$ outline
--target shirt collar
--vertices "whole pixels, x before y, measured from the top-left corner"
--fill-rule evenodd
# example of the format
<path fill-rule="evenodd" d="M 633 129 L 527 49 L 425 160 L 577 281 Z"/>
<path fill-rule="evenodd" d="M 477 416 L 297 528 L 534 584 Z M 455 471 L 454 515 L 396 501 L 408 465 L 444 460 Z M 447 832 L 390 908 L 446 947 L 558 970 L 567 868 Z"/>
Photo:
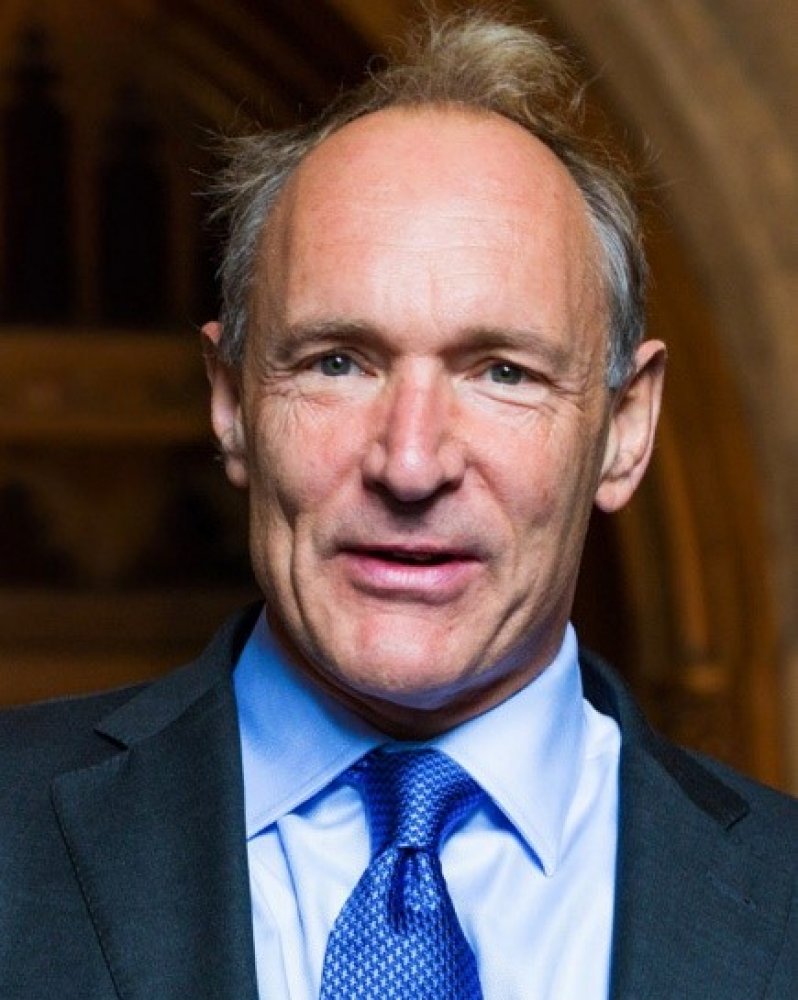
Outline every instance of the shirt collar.
<path fill-rule="evenodd" d="M 234 687 L 239 719 L 245 792 L 246 832 L 250 838 L 312 797 L 367 752 L 386 740 L 383 736 L 329 696 L 311 681 L 286 658 L 271 634 L 263 611 L 234 669 Z"/>
<path fill-rule="evenodd" d="M 550 875 L 557 866 L 566 818 L 577 788 L 585 753 L 585 719 L 577 640 L 573 628 L 568 624 L 560 649 L 554 659 L 532 682 L 492 709 L 437 737 L 432 744 L 453 758 L 475 779 L 512 823 L 536 855 L 545 873 Z"/>
<path fill-rule="evenodd" d="M 584 753 L 584 712 L 575 633 L 569 624 L 557 657 L 535 680 L 498 706 L 428 742 L 453 758 L 468 771 L 512 823 L 538 859 L 546 875 L 557 866 L 565 820 L 577 786 Z M 265 615 L 261 614 L 234 671 L 234 685 L 239 717 L 245 790 L 246 832 L 250 839 L 326 787 L 361 756 L 389 740 L 330 697 L 287 660 L 270 634 Z"/>

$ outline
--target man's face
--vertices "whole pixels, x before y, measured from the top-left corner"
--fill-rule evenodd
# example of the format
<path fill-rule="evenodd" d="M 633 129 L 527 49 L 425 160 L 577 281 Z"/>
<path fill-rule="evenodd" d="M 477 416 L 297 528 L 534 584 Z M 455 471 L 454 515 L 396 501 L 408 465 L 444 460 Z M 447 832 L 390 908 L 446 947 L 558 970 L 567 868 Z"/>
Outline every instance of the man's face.
<path fill-rule="evenodd" d="M 407 734 L 432 732 L 490 707 L 536 675 L 556 652 L 568 616 L 590 507 L 611 471 L 616 438 L 610 396 L 605 386 L 606 310 L 598 275 L 598 252 L 581 195 L 564 168 L 543 145 L 501 117 L 431 110 L 370 114 L 339 131 L 307 157 L 283 192 L 263 236 L 245 361 L 239 384 L 229 370 L 214 368 L 214 418 L 232 480 L 250 490 L 252 561 L 278 630 L 301 666 L 328 689 L 385 730 Z"/>

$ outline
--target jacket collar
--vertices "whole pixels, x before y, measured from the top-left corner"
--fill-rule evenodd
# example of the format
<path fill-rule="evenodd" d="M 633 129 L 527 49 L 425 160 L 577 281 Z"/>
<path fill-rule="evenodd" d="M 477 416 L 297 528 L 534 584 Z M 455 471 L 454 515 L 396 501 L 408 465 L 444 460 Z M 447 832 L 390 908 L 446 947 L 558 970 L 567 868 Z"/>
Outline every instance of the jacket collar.
<path fill-rule="evenodd" d="M 650 729 L 633 699 L 617 676 L 593 656 L 582 657 L 585 692 L 598 709 L 614 716 L 621 727 L 620 818 L 610 1000 L 641 1000 L 648 997 L 763 997 L 780 948 L 789 912 L 793 878 L 772 858 L 764 859 L 745 833 L 750 804 L 702 764 L 698 758 L 666 742 Z"/>
<path fill-rule="evenodd" d="M 243 794 L 236 714 L 229 669 L 253 621 L 248 614 L 226 625 L 199 661 L 144 690 L 97 726 L 98 737 L 108 742 L 109 755 L 97 765 L 58 776 L 52 787 L 53 801 L 76 874 L 113 979 L 121 1000 L 190 997 L 200 1000 L 222 997 L 257 998 L 244 827 Z"/>

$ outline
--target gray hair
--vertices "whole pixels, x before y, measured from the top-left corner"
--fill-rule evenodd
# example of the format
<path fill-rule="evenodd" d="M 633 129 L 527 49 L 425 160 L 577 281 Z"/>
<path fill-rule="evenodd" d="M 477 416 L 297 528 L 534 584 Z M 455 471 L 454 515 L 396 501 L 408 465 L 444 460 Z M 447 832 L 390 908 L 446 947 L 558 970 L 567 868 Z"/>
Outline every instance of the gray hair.
<path fill-rule="evenodd" d="M 302 160 L 328 136 L 360 117 L 389 108 L 454 107 L 499 114 L 521 126 L 549 148 L 565 166 L 582 193 L 601 251 L 600 263 L 609 315 L 607 381 L 610 388 L 619 388 L 633 371 L 635 349 L 643 335 L 647 269 L 637 214 L 629 196 L 627 170 L 601 145 L 585 136 L 582 120 L 582 90 L 576 83 L 565 55 L 534 29 L 497 21 L 483 14 L 470 12 L 439 20 L 433 19 L 409 38 L 404 58 L 370 71 L 365 83 L 342 95 L 315 120 L 299 127 L 224 140 L 222 151 L 226 163 L 212 189 L 217 198 L 216 216 L 227 224 L 227 240 L 220 268 L 222 296 L 220 356 L 231 366 L 243 363 L 252 288 L 256 278 L 258 250 L 263 230 L 283 186 Z"/>

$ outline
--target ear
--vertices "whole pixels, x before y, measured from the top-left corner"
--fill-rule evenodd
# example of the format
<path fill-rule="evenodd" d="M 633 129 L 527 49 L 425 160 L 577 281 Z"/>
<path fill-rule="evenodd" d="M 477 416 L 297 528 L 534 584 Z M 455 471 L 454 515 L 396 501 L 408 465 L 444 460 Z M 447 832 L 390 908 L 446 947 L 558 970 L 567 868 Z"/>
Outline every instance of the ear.
<path fill-rule="evenodd" d="M 654 340 L 645 342 L 636 350 L 634 374 L 616 394 L 611 413 L 600 479 L 595 498 L 596 505 L 605 512 L 616 511 L 626 504 L 636 489 L 649 463 L 652 451 L 661 402 L 666 356 L 664 343 Z"/>
<path fill-rule="evenodd" d="M 220 323 L 213 321 L 202 326 L 204 362 L 211 389 L 211 422 L 220 450 L 228 480 L 236 487 L 247 488 L 249 480 L 246 441 L 243 426 L 240 393 L 240 377 L 238 372 L 219 357 L 219 345 L 222 329 Z"/>

